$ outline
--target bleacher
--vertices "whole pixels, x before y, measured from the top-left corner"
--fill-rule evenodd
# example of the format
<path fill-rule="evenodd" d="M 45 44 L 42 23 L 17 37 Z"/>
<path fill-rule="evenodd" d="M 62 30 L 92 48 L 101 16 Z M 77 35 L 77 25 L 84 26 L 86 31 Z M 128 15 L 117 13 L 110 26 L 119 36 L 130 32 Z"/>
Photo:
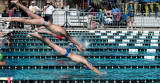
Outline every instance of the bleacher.
<path fill-rule="evenodd" d="M 137 27 L 160 27 L 160 18 L 152 17 L 144 17 L 146 16 L 143 17 L 139 16 L 135 16 L 134 19 L 134 26 Z"/>

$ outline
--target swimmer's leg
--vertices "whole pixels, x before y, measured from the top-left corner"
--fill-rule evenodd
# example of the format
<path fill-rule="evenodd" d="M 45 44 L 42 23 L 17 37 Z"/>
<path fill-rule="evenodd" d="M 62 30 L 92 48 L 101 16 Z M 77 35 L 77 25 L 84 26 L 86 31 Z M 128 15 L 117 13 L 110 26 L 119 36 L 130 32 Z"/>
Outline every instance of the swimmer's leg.
<path fill-rule="evenodd" d="M 4 21 L 6 22 L 11 21 L 24 22 L 28 24 L 34 24 L 39 25 L 43 25 L 45 22 L 43 18 L 37 15 L 32 12 L 26 7 L 19 3 L 18 0 L 13 0 L 10 2 L 14 3 L 25 11 L 32 19 L 27 19 L 29 20 L 24 19 L 20 18 L 22 19 L 16 18 L 9 18 Z"/>
<path fill-rule="evenodd" d="M 38 22 L 37 20 L 39 19 L 32 19 L 18 18 L 14 18 L 8 17 L 10 18 L 3 20 L 6 22 L 14 21 L 19 22 L 23 22 L 27 24 L 29 24 L 42 25 L 44 22 L 43 18 L 42 20 L 41 18 Z"/>
<path fill-rule="evenodd" d="M 78 50 L 84 53 L 85 49 L 83 46 L 83 45 L 73 38 L 65 31 L 64 35 L 66 39 L 67 38 L 70 42 L 74 43 Z"/>
<path fill-rule="evenodd" d="M 18 2 L 20 0 L 13 0 L 10 2 L 15 4 L 24 10 L 30 17 L 34 19 L 38 19 L 43 18 L 39 16 L 30 11 L 29 9 Z"/>

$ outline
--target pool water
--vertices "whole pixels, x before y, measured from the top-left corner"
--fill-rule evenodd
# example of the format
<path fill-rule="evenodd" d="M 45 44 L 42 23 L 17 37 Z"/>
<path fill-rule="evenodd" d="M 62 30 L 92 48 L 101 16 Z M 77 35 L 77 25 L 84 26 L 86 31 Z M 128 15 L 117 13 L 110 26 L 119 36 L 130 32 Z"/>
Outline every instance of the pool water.
<path fill-rule="evenodd" d="M 4 61 L 8 64 L 5 66 L 0 66 L 0 77 L 12 77 L 16 80 L 70 80 L 68 81 L 75 80 L 79 80 L 83 81 L 86 80 L 90 80 L 89 83 L 93 80 L 100 80 L 98 81 L 105 80 L 113 80 L 113 82 L 119 82 L 119 80 L 123 81 L 130 80 L 125 83 L 128 83 L 131 81 L 138 82 L 144 80 L 143 82 L 160 82 L 160 43 L 160 32 L 158 31 L 100 31 L 91 31 L 84 30 L 80 31 L 68 31 L 70 35 L 83 44 L 87 51 L 84 53 L 79 52 L 76 48 L 71 48 L 66 41 L 55 38 L 47 34 L 41 34 L 41 35 L 50 39 L 54 43 L 63 47 L 68 47 L 73 52 L 79 54 L 83 56 L 99 70 L 104 75 L 98 75 L 90 70 L 85 70 L 81 64 L 76 63 L 61 55 L 56 52 L 40 41 L 34 38 L 26 37 L 27 33 L 31 32 L 33 31 L 14 31 L 14 36 L 11 40 L 11 45 L 8 47 L 2 46 L 3 48 Z"/>
<path fill-rule="evenodd" d="M 100 72 L 105 73 L 102 75 L 98 75 L 94 73 L 91 71 L 87 71 L 84 69 L 73 69 L 67 68 L 69 69 L 31 69 L 11 70 L 10 69 L 0 70 L 0 76 L 13 77 L 14 77 L 15 80 L 47 80 L 57 80 L 66 79 L 75 80 L 92 79 L 101 79 L 110 80 L 108 79 L 117 80 L 124 80 L 131 79 L 129 80 L 135 79 L 133 80 L 142 79 L 159 79 L 160 77 L 159 69 L 157 68 L 149 69 L 145 68 L 141 69 L 142 68 L 136 69 L 129 69 L 131 68 L 123 69 L 100 69 L 99 68 Z"/>
<path fill-rule="evenodd" d="M 140 58 L 136 59 L 130 59 L 120 58 L 122 59 L 118 58 L 117 59 L 113 58 L 105 58 L 107 59 L 99 58 L 85 58 L 91 63 L 95 65 L 93 66 L 104 66 L 102 65 L 107 66 L 158 66 L 160 64 L 159 60 L 160 62 L 160 59 L 153 59 L 155 60 L 149 59 Z M 6 62 L 8 66 L 23 66 L 27 65 L 26 66 L 30 65 L 32 66 L 36 65 L 40 66 L 38 65 L 43 66 L 48 65 L 52 66 L 51 65 L 55 66 L 59 65 L 57 66 L 70 66 L 81 65 L 79 64 L 74 62 L 69 59 L 65 58 L 55 59 L 57 58 L 41 58 L 43 59 L 37 58 L 26 58 L 22 59 L 15 58 L 11 59 L 4 59 Z"/>

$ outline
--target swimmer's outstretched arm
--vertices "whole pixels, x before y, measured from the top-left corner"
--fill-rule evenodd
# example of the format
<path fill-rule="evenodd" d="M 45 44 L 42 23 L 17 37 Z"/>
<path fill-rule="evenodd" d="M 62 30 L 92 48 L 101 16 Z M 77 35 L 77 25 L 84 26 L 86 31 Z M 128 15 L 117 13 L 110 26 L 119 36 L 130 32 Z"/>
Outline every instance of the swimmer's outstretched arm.
<path fill-rule="evenodd" d="M 65 31 L 64 35 L 70 42 L 74 43 L 78 50 L 84 53 L 85 49 L 83 46 L 83 45 L 73 38 Z"/>
<path fill-rule="evenodd" d="M 42 36 L 37 33 L 39 32 L 34 32 L 36 33 L 30 33 L 27 35 L 38 38 L 39 39 L 46 44 L 59 53 L 59 54 L 64 55 L 67 53 L 67 50 L 64 48 L 57 45 L 52 42 L 47 38 L 43 37 Z M 103 74 L 95 68 L 96 67 L 91 66 L 89 62 L 83 57 L 81 56 L 70 52 L 67 57 L 71 59 L 73 61 L 77 62 L 78 63 L 82 63 L 89 67 L 92 71 L 98 74 Z"/>
<path fill-rule="evenodd" d="M 102 74 L 102 73 L 90 64 L 84 57 L 71 52 L 67 57 L 71 59 L 71 60 L 75 62 L 84 64 L 85 65 L 94 72 L 98 74 Z"/>
<path fill-rule="evenodd" d="M 8 46 L 9 47 L 11 42 L 7 39 L 6 42 L 7 40 Z"/>

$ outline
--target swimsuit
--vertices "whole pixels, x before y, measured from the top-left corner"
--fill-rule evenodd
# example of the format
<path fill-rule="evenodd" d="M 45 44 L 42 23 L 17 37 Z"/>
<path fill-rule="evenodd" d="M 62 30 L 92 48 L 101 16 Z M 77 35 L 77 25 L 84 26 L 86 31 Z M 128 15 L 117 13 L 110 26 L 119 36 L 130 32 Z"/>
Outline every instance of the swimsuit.
<path fill-rule="evenodd" d="M 67 57 L 69 55 L 70 51 L 68 48 L 65 48 L 67 51 L 65 55 L 63 56 Z"/>

